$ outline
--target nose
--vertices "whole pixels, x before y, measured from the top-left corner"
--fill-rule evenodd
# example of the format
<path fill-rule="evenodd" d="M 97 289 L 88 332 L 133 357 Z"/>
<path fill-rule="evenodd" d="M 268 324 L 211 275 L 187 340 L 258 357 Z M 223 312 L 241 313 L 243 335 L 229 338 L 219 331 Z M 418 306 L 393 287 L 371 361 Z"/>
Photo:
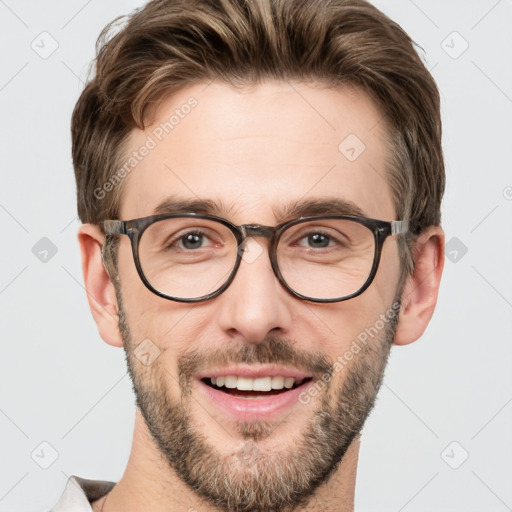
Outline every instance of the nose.
<path fill-rule="evenodd" d="M 226 291 L 217 298 L 219 310 L 217 318 L 221 329 L 230 337 L 238 337 L 252 343 L 260 342 L 271 333 L 284 335 L 289 332 L 292 318 L 291 312 L 292 302 L 297 300 L 290 296 L 280 284 L 272 269 L 267 248 L 254 238 L 249 238 L 246 242 L 244 253 L 237 273 L 233 281 Z"/>

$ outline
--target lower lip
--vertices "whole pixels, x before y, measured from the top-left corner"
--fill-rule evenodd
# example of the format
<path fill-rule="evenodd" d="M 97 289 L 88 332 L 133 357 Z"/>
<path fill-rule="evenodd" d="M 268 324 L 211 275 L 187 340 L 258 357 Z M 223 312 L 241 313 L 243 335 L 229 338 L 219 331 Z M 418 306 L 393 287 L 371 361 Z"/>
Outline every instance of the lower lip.
<path fill-rule="evenodd" d="M 201 381 L 198 381 L 200 392 L 206 395 L 207 400 L 224 413 L 229 415 L 238 420 L 252 420 L 271 419 L 282 415 L 290 410 L 294 405 L 299 404 L 303 406 L 298 400 L 299 395 L 307 389 L 312 384 L 311 380 L 295 388 L 278 394 L 262 398 L 247 399 L 238 397 L 211 387 Z"/>

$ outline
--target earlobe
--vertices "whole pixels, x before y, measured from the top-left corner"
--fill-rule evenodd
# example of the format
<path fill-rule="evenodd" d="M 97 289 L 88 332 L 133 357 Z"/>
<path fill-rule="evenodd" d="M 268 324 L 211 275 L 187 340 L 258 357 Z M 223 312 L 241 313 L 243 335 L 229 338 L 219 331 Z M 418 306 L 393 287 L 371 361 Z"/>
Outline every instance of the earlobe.
<path fill-rule="evenodd" d="M 82 269 L 89 305 L 100 335 L 104 341 L 113 346 L 122 347 L 123 343 L 118 320 L 118 306 L 114 286 L 104 266 L 101 256 L 101 249 L 104 236 L 96 225 L 84 224 L 79 228 L 78 237 L 82 260 Z"/>
<path fill-rule="evenodd" d="M 402 297 L 402 307 L 394 340 L 395 345 L 406 345 L 418 339 L 424 332 L 433 314 L 437 299 L 444 262 L 444 232 L 440 226 L 431 226 L 423 231 L 419 236 L 413 253 L 415 265 L 414 271 L 407 280 Z"/>

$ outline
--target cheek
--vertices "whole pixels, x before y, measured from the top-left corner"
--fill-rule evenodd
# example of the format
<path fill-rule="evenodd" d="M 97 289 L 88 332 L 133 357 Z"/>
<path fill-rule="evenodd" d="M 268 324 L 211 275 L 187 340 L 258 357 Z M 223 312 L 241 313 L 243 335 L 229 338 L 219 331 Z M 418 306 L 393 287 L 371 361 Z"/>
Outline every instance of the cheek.
<path fill-rule="evenodd" d="M 131 345 L 133 350 L 143 350 L 143 342 L 158 353 L 159 366 L 162 366 L 175 377 L 177 373 L 177 362 L 180 357 L 196 347 L 205 332 L 211 331 L 212 320 L 214 316 L 207 306 L 199 304 L 188 304 L 168 300 L 156 295 L 147 288 L 142 281 L 137 271 L 132 253 L 130 242 L 127 237 L 122 237 L 119 248 L 118 257 L 118 265 L 122 305 L 131 337 Z M 157 348 L 154 350 L 151 343 Z"/>
<path fill-rule="evenodd" d="M 120 268 L 121 292 L 125 316 L 130 335 L 130 345 L 135 357 L 148 353 L 157 363 L 146 366 L 142 361 L 141 371 L 146 375 L 157 375 L 167 383 L 167 387 L 172 390 L 178 387 L 178 359 L 196 346 L 203 333 L 208 331 L 208 325 L 212 318 L 204 313 L 199 305 L 188 304 L 170 301 L 156 295 L 146 288 L 137 273 L 134 265 L 130 265 L 129 261 L 123 266 L 120 260 Z"/>
<path fill-rule="evenodd" d="M 173 327 L 179 325 L 180 313 L 183 318 L 185 313 L 178 308 L 174 307 L 171 302 L 156 295 L 146 288 L 137 272 L 129 245 L 120 247 L 118 263 L 122 306 L 131 337 L 131 344 L 134 350 L 142 343 L 148 340 L 157 347 L 162 356 L 167 348 L 167 340 L 173 337 Z"/>
<path fill-rule="evenodd" d="M 343 302 L 328 304 L 306 304 L 302 310 L 301 319 L 303 325 L 308 324 L 310 335 L 321 344 L 318 348 L 327 353 L 334 360 L 357 338 L 368 329 L 372 328 L 381 319 L 381 315 L 389 314 L 396 296 L 400 273 L 398 245 L 396 240 L 388 239 L 384 244 L 378 269 L 373 281 L 369 287 L 358 297 Z"/>
<path fill-rule="evenodd" d="M 301 328 L 301 334 L 299 338 L 306 344 L 314 343 L 316 349 L 324 353 L 332 362 L 341 361 L 341 364 L 348 367 L 357 356 L 355 355 L 365 343 L 377 342 L 384 335 L 387 324 L 386 316 L 391 310 L 398 281 L 398 272 L 394 269 L 387 274 L 383 272 L 381 276 L 377 277 L 369 288 L 358 297 L 339 303 L 307 306 L 299 322 L 306 328 Z M 337 378 L 343 379 L 343 370 L 340 375 L 332 377 L 334 385 Z"/>

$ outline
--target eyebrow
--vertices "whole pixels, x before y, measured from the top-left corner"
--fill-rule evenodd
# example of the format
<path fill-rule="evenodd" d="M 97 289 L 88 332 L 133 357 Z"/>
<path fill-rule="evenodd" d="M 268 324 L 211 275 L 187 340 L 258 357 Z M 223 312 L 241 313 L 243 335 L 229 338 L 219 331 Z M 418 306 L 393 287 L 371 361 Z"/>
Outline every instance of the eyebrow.
<path fill-rule="evenodd" d="M 344 199 L 336 198 L 323 199 L 317 198 L 303 200 L 302 199 L 283 204 L 272 208 L 274 214 L 278 223 L 284 222 L 291 219 L 313 215 L 328 215 L 332 214 L 341 215 L 348 215 L 364 217 L 367 216 L 363 210 L 353 202 Z M 189 212 L 226 218 L 230 217 L 236 209 L 235 205 L 228 207 L 223 201 L 215 201 L 208 199 L 189 199 L 173 197 L 169 197 L 160 203 L 154 210 L 154 214 L 183 213 Z"/>
<path fill-rule="evenodd" d="M 294 218 L 315 215 L 328 215 L 332 214 L 341 215 L 348 215 L 366 217 L 365 212 L 353 202 L 339 198 L 319 199 L 314 199 L 307 200 L 298 200 L 273 209 L 275 215 L 279 222 Z"/>
<path fill-rule="evenodd" d="M 207 199 L 190 199 L 179 198 L 172 196 L 159 203 L 157 207 L 154 210 L 154 214 L 163 214 L 184 213 L 188 212 L 215 216 L 226 217 L 230 215 L 232 208 L 228 208 L 222 201 L 215 201 Z"/>

